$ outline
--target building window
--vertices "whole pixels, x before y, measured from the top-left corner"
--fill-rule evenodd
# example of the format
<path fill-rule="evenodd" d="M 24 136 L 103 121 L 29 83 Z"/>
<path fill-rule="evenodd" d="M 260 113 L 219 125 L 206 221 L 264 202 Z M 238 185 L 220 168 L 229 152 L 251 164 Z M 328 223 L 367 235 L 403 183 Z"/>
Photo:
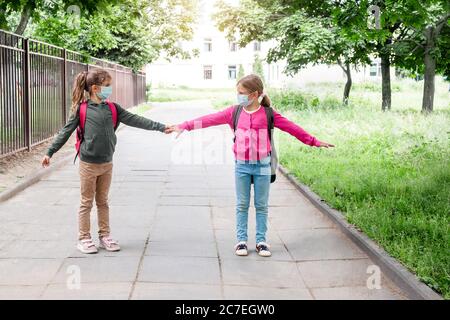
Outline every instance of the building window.
<path fill-rule="evenodd" d="M 210 65 L 205 65 L 204 68 L 204 79 L 207 80 L 211 80 L 212 78 L 212 66 Z"/>
<path fill-rule="evenodd" d="M 231 80 L 236 80 L 237 73 L 236 70 L 236 65 L 232 65 L 228 66 L 228 79 Z"/>
<path fill-rule="evenodd" d="M 234 52 L 238 50 L 238 44 L 235 42 L 229 42 L 229 45 L 230 51 Z"/>
<path fill-rule="evenodd" d="M 254 51 L 261 51 L 261 42 L 259 41 L 255 41 L 254 44 Z"/>
<path fill-rule="evenodd" d="M 206 38 L 204 41 L 204 51 L 209 52 L 213 51 L 212 50 L 212 42 L 211 38 Z"/>
<path fill-rule="evenodd" d="M 376 77 L 380 75 L 381 73 L 381 65 L 377 63 L 372 63 L 370 67 L 370 76 L 372 77 Z"/>

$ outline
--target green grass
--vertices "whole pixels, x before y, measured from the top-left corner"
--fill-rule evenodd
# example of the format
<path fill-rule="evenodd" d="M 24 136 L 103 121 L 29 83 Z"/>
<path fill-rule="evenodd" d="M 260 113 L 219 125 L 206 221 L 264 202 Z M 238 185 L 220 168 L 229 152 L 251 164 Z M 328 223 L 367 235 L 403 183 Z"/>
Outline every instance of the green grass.
<path fill-rule="evenodd" d="M 127 109 L 127 111 L 128 111 L 135 114 L 139 115 L 143 115 L 143 114 L 151 109 L 151 105 L 147 103 L 144 103 L 137 106 Z"/>
<path fill-rule="evenodd" d="M 426 116 L 419 113 L 421 99 L 410 105 L 392 105 L 393 112 L 381 112 L 377 100 L 369 99 L 356 91 L 348 107 L 340 105 L 336 90 L 320 98 L 316 94 L 321 90 L 316 87 L 317 92 L 272 92 L 272 100 L 277 109 L 321 140 L 335 144 L 335 149 L 319 149 L 305 146 L 289 135 L 277 132 L 281 163 L 303 183 L 307 185 L 331 206 L 344 213 L 349 222 L 355 225 L 416 274 L 419 278 L 446 298 L 450 299 L 450 113 L 448 94 L 440 87 L 435 113 Z M 406 99 L 415 93 L 399 84 L 398 94 L 403 94 Z M 447 94 L 447 100 L 441 99 Z"/>
<path fill-rule="evenodd" d="M 429 286 L 443 295 L 446 300 L 450 298 L 450 104 L 448 84 L 437 78 L 434 113 L 427 115 L 421 114 L 423 82 L 407 81 L 392 81 L 392 112 L 381 112 L 381 84 L 369 82 L 354 85 L 351 92 L 349 105 L 344 107 L 341 103 L 343 84 L 329 83 L 310 84 L 299 90 L 286 90 L 268 89 L 269 95 L 276 109 L 321 140 L 335 144 L 334 149 L 322 149 L 305 146 L 290 135 L 276 131 L 281 163 L 303 183 L 307 185 L 331 206 L 342 212 L 348 220 L 380 245 L 391 255 L 397 259 Z M 166 88 L 155 92 L 153 101 L 171 101 L 188 99 L 209 98 L 216 110 L 235 103 L 235 88 L 217 90 L 180 88 L 175 90 Z"/>
<path fill-rule="evenodd" d="M 161 102 L 180 101 L 193 100 L 204 99 L 208 99 L 214 101 L 231 100 L 235 99 L 235 88 L 211 89 L 203 89 L 180 87 L 178 88 L 164 88 L 152 89 L 147 93 L 148 101 L 153 102 Z"/>

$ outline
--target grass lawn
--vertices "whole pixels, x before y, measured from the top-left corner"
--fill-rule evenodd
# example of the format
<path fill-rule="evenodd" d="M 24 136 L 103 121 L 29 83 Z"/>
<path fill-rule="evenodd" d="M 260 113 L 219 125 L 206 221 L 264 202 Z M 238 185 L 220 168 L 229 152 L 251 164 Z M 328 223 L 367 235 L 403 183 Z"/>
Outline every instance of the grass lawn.
<path fill-rule="evenodd" d="M 151 109 L 151 108 L 150 104 L 146 103 L 144 103 L 139 105 L 128 109 L 126 110 L 132 113 L 134 113 L 138 115 L 142 115 L 146 112 Z"/>
<path fill-rule="evenodd" d="M 235 92 L 234 88 L 208 89 L 197 89 L 182 87 L 180 87 L 175 89 L 171 88 L 165 88 L 151 89 L 147 94 L 148 100 L 152 102 L 158 102 L 181 101 L 203 99 L 209 99 L 212 101 L 214 101 L 220 105 L 223 105 L 224 101 L 228 101 L 233 102 L 235 98 Z"/>
<path fill-rule="evenodd" d="M 269 90 L 269 94 L 276 109 L 320 139 L 337 145 L 334 149 L 322 149 L 305 146 L 290 135 L 277 131 L 276 137 L 281 163 L 303 183 L 307 185 L 330 205 L 343 213 L 349 221 L 382 246 L 387 252 L 400 261 L 423 281 L 446 298 L 450 299 L 450 97 L 447 84 L 441 80 L 437 81 L 434 112 L 428 116 L 420 114 L 423 82 L 407 81 L 393 81 L 392 112 L 381 112 L 381 84 L 371 83 L 355 84 L 352 90 L 349 106 L 342 106 L 340 102 L 344 84 L 327 83 L 311 84 L 300 90 Z M 220 109 L 235 102 L 235 88 L 209 90 L 185 89 L 165 89 L 154 94 L 161 101 L 167 96 L 167 101 L 210 97 L 214 106 Z"/>

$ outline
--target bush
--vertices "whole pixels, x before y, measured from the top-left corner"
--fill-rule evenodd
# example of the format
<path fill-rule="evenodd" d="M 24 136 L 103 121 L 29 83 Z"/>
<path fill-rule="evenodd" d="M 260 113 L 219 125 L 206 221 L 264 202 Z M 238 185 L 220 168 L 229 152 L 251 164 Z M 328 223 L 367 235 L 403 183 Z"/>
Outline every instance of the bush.
<path fill-rule="evenodd" d="M 313 94 L 309 93 L 305 93 L 294 90 L 272 90 L 269 94 L 269 96 L 275 109 L 281 112 L 289 110 L 292 111 L 299 111 L 308 110 L 312 111 L 325 110 L 331 110 L 343 108 L 345 107 L 340 100 L 334 97 L 330 96 L 325 96 L 322 100 L 317 96 Z"/>

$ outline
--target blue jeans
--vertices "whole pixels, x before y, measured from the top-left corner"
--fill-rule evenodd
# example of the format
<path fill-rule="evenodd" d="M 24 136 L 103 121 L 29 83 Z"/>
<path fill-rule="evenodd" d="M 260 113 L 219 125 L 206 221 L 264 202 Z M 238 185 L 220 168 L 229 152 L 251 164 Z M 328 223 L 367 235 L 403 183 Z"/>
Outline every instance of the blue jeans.
<path fill-rule="evenodd" d="M 266 242 L 266 237 L 268 214 L 268 203 L 270 184 L 271 173 L 270 156 L 257 161 L 249 161 L 235 160 L 236 165 L 235 170 L 236 197 L 237 201 L 236 208 L 236 216 L 237 238 L 238 242 L 248 240 L 248 236 L 247 232 L 248 226 L 248 212 L 250 200 L 251 186 L 251 176 L 253 176 L 254 186 L 254 204 L 256 211 L 256 243 L 262 242 Z"/>

